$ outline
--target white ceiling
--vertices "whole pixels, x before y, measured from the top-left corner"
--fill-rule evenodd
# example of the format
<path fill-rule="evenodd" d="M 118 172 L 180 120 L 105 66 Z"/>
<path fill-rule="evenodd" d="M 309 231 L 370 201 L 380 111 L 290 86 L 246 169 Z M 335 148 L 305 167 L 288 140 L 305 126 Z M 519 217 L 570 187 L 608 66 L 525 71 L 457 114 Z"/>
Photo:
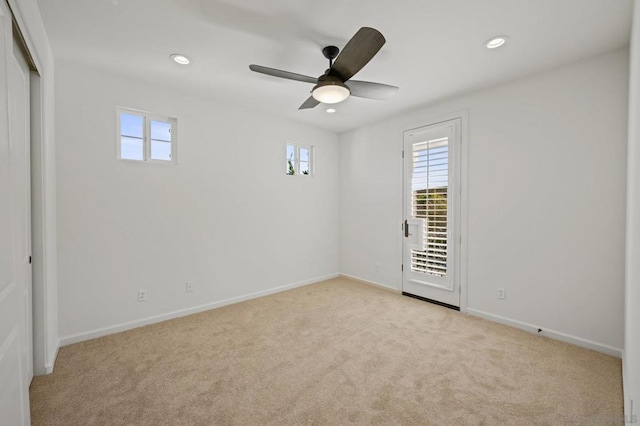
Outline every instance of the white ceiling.
<path fill-rule="evenodd" d="M 238 106 L 259 110 L 337 132 L 348 130 L 454 95 L 505 81 L 628 45 L 631 26 L 632 0 L 214 0 L 38 0 L 56 57 L 88 64 Z M 400 86 L 400 91 L 391 100 L 381 101 L 352 98 L 336 106 L 337 113 L 328 115 L 322 105 L 312 110 L 298 111 L 298 107 L 309 95 L 312 85 L 256 74 L 247 69 L 252 63 L 313 76 L 321 75 L 329 64 L 320 51 L 323 46 L 334 44 L 341 48 L 361 26 L 371 26 L 382 32 L 387 42 L 375 58 L 353 78 Z M 505 48 L 489 51 L 483 45 L 484 41 L 497 34 L 508 34 L 511 40 Z M 192 64 L 185 68 L 169 61 L 169 54 L 181 52 L 192 58 Z"/>

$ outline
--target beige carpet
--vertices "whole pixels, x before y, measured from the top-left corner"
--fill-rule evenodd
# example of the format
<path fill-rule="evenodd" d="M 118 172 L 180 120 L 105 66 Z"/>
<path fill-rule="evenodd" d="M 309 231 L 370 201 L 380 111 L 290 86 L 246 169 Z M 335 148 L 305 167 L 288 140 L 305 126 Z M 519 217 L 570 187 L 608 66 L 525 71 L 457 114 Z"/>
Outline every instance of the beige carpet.
<path fill-rule="evenodd" d="M 331 424 L 518 425 L 551 424 L 622 424 L 621 361 L 609 356 L 475 318 L 417 300 L 344 279 L 336 279 L 282 293 L 61 348 L 53 375 L 35 378 L 31 387 L 32 421 L 34 425 L 95 425 Z"/>

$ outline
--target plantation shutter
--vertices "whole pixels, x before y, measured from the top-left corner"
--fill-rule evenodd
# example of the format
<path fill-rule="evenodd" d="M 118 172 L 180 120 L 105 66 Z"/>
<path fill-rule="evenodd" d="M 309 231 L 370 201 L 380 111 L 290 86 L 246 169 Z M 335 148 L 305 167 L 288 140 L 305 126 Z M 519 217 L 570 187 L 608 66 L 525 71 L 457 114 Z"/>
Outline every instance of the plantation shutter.
<path fill-rule="evenodd" d="M 448 246 L 449 242 L 448 215 L 449 163 L 449 137 L 444 137 L 413 144 L 412 157 L 413 170 L 412 177 L 412 216 L 416 219 L 421 219 L 425 222 L 423 227 L 424 250 L 411 250 L 411 271 L 442 277 L 448 277 Z"/>

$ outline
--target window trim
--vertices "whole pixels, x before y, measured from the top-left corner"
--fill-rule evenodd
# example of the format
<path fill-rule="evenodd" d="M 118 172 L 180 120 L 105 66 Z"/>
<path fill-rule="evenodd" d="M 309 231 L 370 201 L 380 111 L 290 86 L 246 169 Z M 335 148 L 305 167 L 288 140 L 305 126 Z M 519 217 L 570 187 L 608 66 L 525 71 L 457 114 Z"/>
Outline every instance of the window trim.
<path fill-rule="evenodd" d="M 117 137 L 117 146 L 116 159 L 123 161 L 141 163 L 166 164 L 177 164 L 177 137 L 178 133 L 177 124 L 177 118 L 169 117 L 140 110 L 124 107 L 116 107 Z M 121 125 L 121 113 L 143 117 L 143 160 L 138 160 L 121 157 L 122 134 Z M 159 121 L 171 124 L 171 160 L 151 159 L 151 121 Z"/>
<path fill-rule="evenodd" d="M 296 173 L 292 175 L 287 172 L 284 176 L 290 176 L 313 177 L 315 169 L 314 164 L 314 145 L 301 144 L 297 142 L 287 141 L 284 147 L 285 166 L 285 170 L 288 170 L 289 160 L 287 153 L 287 148 L 290 146 L 295 146 L 293 165 L 295 172 Z M 304 174 L 299 172 L 300 168 L 300 148 L 304 148 L 308 149 L 309 153 L 309 174 Z"/>

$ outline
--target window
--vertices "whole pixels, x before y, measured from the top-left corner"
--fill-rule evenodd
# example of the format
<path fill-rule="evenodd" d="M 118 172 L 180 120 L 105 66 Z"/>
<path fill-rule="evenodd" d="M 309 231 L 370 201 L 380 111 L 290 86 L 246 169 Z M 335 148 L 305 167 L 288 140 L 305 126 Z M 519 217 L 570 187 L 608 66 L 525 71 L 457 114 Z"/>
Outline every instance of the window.
<path fill-rule="evenodd" d="M 312 159 L 313 147 L 295 144 L 287 144 L 286 149 L 286 175 L 299 175 L 308 176 L 312 175 Z"/>
<path fill-rule="evenodd" d="M 145 112 L 121 108 L 118 111 L 118 158 L 126 160 L 176 163 L 177 125 L 176 118 L 170 118 L 153 115 Z"/>
<path fill-rule="evenodd" d="M 421 272 L 443 277 L 447 277 L 448 243 L 448 221 L 449 211 L 448 207 L 449 183 L 449 137 L 444 137 L 413 144 L 412 155 L 413 168 L 412 187 L 412 216 L 424 220 L 423 235 L 425 246 L 425 250 L 412 250 L 411 267 L 413 271 Z"/>

